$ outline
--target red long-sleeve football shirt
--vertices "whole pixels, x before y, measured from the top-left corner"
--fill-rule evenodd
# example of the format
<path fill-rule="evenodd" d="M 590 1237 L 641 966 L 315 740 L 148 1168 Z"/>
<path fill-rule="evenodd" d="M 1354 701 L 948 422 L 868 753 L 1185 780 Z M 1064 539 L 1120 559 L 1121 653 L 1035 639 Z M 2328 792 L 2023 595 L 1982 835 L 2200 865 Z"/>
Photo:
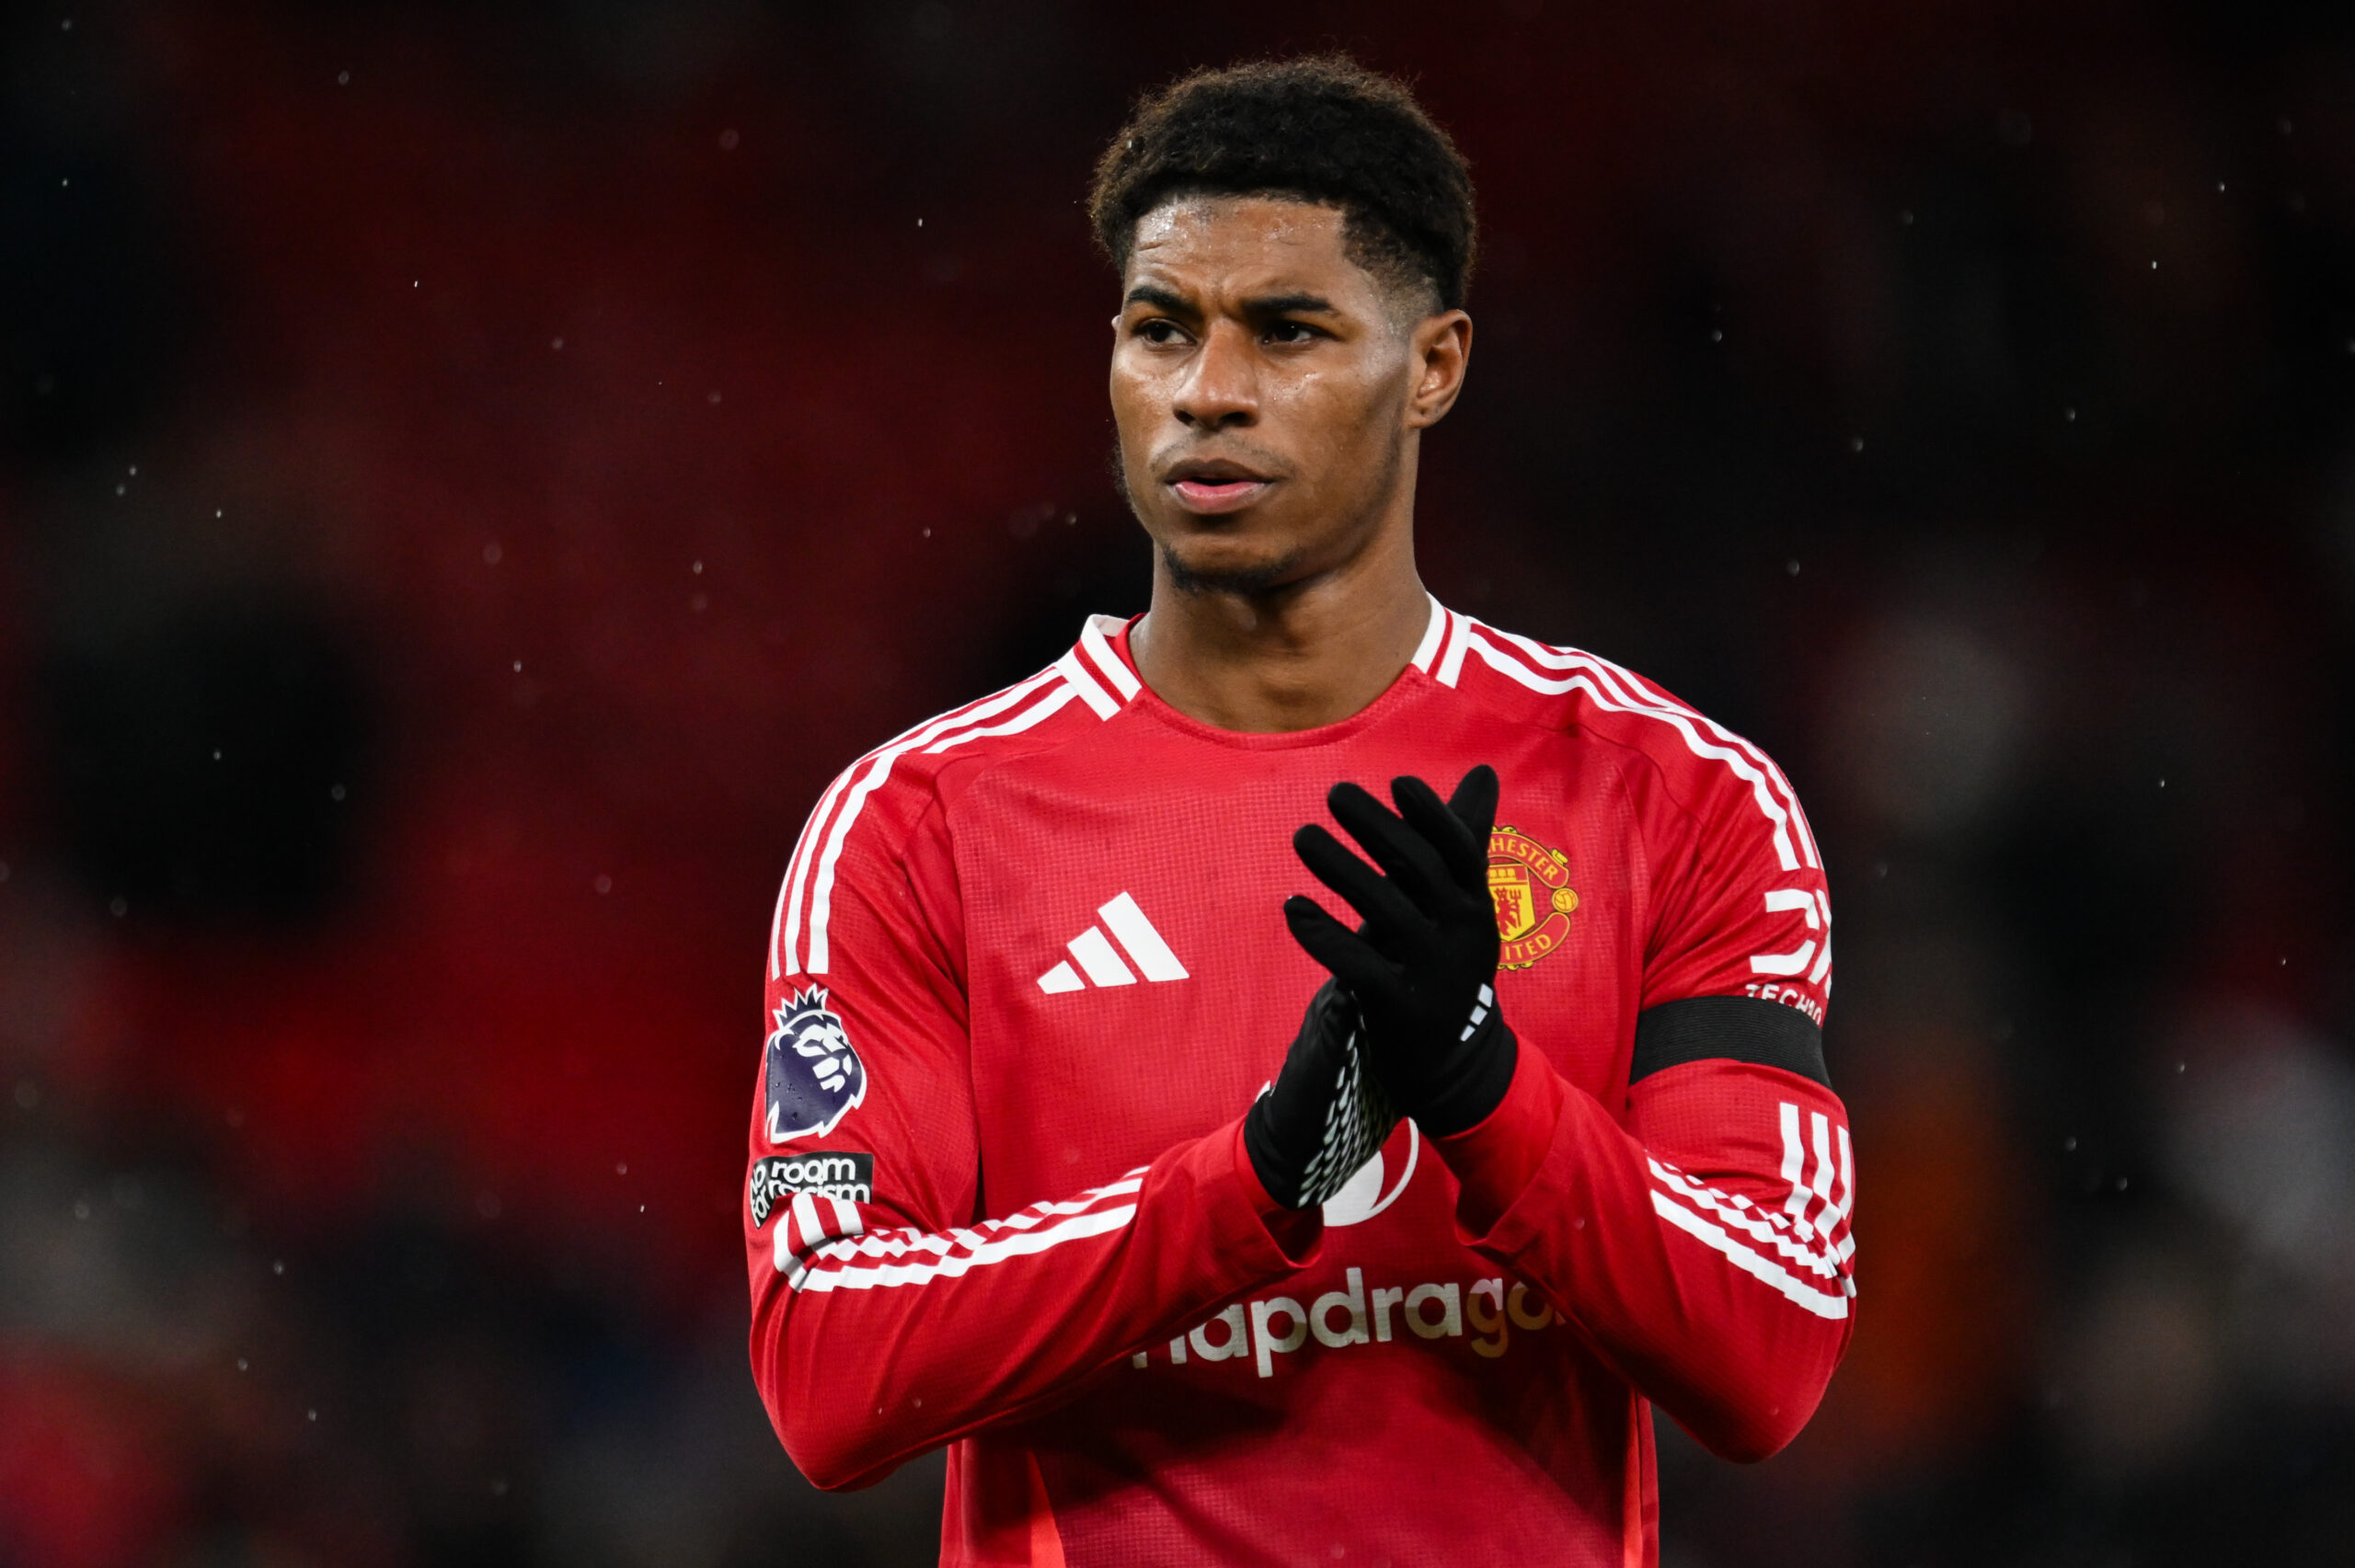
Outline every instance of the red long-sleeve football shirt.
<path fill-rule="evenodd" d="M 1809 1417 L 1851 1333 L 1853 1163 L 1844 1108 L 1824 1082 L 1817 1034 L 1830 982 L 1830 912 L 1820 859 L 1788 782 L 1760 750 L 1607 660 L 1502 633 L 1436 605 L 1421 648 L 1386 693 L 1345 722 L 1293 734 L 1230 734 L 1185 717 L 1141 684 L 1120 622 L 1099 617 L 1040 675 L 910 731 L 851 767 L 822 797 L 791 861 L 769 944 L 767 1046 L 755 1098 L 745 1221 L 756 1380 L 787 1451 L 821 1487 L 856 1486 L 952 1443 L 942 1558 L 954 1564 L 1655 1562 L 1652 1402 L 1727 1456 L 1770 1454 Z M 1322 973 L 1284 930 L 1282 897 L 1315 887 L 1290 847 L 1333 783 L 1418 773 L 1443 789 L 1476 762 L 1495 764 L 1503 788 L 1489 866 L 1503 945 L 1500 1004 L 1522 1047 L 1511 1091 L 1487 1122 L 1434 1148 L 1409 1122 L 1320 1214 L 1270 1206 L 1240 1149 L 1239 1118 L 1279 1066 Z"/>

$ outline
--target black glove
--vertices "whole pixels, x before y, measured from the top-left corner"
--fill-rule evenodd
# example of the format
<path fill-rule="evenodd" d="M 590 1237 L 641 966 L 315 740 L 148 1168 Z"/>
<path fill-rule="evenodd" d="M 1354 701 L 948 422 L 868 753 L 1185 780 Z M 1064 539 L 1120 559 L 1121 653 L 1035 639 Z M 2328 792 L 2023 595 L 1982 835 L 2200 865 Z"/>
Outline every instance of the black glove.
<path fill-rule="evenodd" d="M 1358 1047 L 1359 1023 L 1356 1008 L 1338 983 L 1327 980 L 1312 998 L 1300 1030 L 1272 1086 L 1257 1099 L 1245 1121 L 1245 1145 L 1258 1180 L 1270 1196 L 1286 1207 L 1303 1210 L 1329 1199 L 1384 1142 L 1399 1118 L 1378 1084 L 1365 1070 Z"/>
<path fill-rule="evenodd" d="M 1394 780 L 1395 815 L 1357 784 L 1337 784 L 1327 797 L 1332 812 L 1386 875 L 1377 874 L 1319 825 L 1304 826 L 1294 836 L 1296 852 L 1313 873 L 1363 917 L 1365 924 L 1354 933 L 1309 898 L 1294 895 L 1284 907 L 1295 940 L 1347 987 L 1363 1019 L 1366 1053 L 1374 1075 L 1396 1106 L 1430 1137 L 1444 1137 L 1478 1124 L 1503 1100 L 1517 1063 L 1517 1042 L 1501 1019 L 1494 989 L 1499 945 L 1494 902 L 1487 884 L 1488 848 L 1499 789 L 1494 769 L 1483 764 L 1468 772 L 1447 804 L 1420 778 Z"/>

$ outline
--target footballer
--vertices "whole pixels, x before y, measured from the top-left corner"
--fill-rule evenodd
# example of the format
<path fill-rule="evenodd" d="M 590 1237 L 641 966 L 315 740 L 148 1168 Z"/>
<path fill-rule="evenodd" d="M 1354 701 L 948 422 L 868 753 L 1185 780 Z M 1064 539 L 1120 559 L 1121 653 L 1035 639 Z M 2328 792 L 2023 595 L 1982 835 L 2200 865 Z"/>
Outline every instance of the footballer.
<path fill-rule="evenodd" d="M 769 939 L 764 1058 L 753 1104 L 745 1224 L 755 1379 L 786 1449 L 820 1487 L 857 1487 L 946 1444 L 942 1562 L 953 1564 L 1656 1563 L 1655 1409 L 1721 1456 L 1755 1460 L 1787 1444 L 1814 1411 L 1853 1329 L 1852 1145 L 1821 1050 L 1832 922 L 1821 858 L 1787 779 L 1759 749 L 1610 660 L 1495 628 L 1436 602 L 1418 578 L 1412 521 L 1420 441 L 1463 391 L 1474 331 L 1464 306 L 1476 230 L 1465 162 L 1402 86 L 1343 60 L 1314 58 L 1194 74 L 1144 101 L 1099 161 L 1090 212 L 1120 281 L 1109 380 L 1124 489 L 1155 554 L 1148 612 L 1091 620 L 1049 669 L 908 731 L 855 763 L 822 795 L 790 861 Z"/>

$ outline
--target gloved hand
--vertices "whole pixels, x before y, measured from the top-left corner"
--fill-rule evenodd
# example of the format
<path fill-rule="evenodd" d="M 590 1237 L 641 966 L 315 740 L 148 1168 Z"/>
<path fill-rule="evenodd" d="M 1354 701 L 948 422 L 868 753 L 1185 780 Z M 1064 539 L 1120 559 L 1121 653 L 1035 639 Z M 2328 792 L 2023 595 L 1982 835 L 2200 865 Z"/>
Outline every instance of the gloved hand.
<path fill-rule="evenodd" d="M 1357 784 L 1337 784 L 1327 797 L 1333 814 L 1381 869 L 1379 874 L 1317 824 L 1305 825 L 1294 835 L 1295 849 L 1311 872 L 1364 918 L 1362 928 L 1353 933 L 1308 898 L 1294 895 L 1285 904 L 1286 920 L 1298 943 L 1338 979 L 1358 1004 L 1372 1070 L 1396 1107 L 1430 1137 L 1445 1137 L 1477 1125 L 1501 1102 L 1517 1065 L 1518 1043 L 1500 1017 L 1494 987 L 1499 946 L 1494 902 L 1487 884 L 1488 848 L 1499 790 L 1496 772 L 1485 764 L 1470 770 L 1445 804 L 1422 780 L 1408 775 L 1392 782 L 1396 815 Z"/>
<path fill-rule="evenodd" d="M 1327 980 L 1312 998 L 1298 1034 L 1272 1086 L 1256 1101 L 1245 1121 L 1246 1148 L 1261 1186 L 1286 1208 L 1304 1209 L 1328 1200 L 1385 1141 L 1399 1117 L 1365 1068 L 1358 1046 L 1359 1022 L 1355 1006 L 1337 982 Z"/>

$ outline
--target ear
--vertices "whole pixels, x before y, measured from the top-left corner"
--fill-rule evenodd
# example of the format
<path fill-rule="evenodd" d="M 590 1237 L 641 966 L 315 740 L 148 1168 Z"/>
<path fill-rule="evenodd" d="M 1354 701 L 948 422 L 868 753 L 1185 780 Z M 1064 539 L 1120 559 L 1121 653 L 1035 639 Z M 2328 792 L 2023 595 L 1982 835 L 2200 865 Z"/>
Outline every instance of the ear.
<path fill-rule="evenodd" d="M 1456 309 L 1428 316 L 1412 327 L 1409 361 L 1417 377 L 1407 407 L 1407 427 L 1419 429 L 1434 425 L 1446 415 L 1461 392 L 1468 364 L 1473 328 L 1471 318 L 1464 310 Z"/>

